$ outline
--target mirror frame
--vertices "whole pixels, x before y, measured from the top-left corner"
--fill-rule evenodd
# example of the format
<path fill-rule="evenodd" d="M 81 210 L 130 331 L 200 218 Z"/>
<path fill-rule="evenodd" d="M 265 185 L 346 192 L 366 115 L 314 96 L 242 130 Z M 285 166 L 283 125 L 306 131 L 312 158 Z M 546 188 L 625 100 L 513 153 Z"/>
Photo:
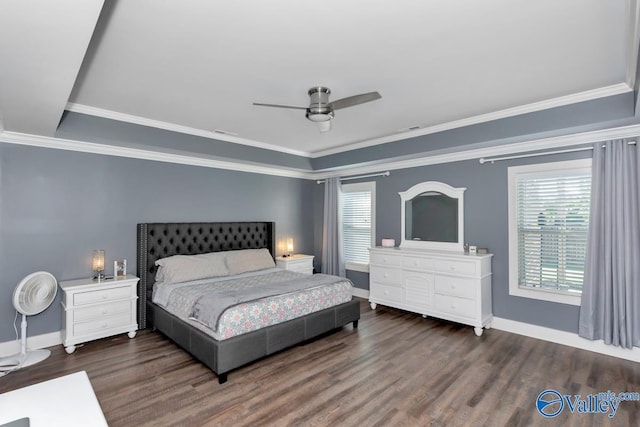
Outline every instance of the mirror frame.
<path fill-rule="evenodd" d="M 433 181 L 428 181 L 417 184 L 403 192 L 399 192 L 401 199 L 401 242 L 400 247 L 455 251 L 464 252 L 464 192 L 467 188 L 455 188 L 441 182 Z M 438 192 L 450 197 L 458 200 L 458 242 L 447 242 L 407 240 L 405 236 L 406 227 L 405 222 L 405 208 L 406 202 L 425 192 Z"/>

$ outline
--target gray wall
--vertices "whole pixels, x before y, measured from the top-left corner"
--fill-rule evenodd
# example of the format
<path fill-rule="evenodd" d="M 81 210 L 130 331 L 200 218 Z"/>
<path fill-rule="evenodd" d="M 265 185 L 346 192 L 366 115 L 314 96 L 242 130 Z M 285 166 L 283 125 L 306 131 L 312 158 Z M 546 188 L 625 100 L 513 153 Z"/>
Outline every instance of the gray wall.
<path fill-rule="evenodd" d="M 508 233 L 507 168 L 516 165 L 548 162 L 590 157 L 590 152 L 576 153 L 507 161 L 481 165 L 477 160 L 473 160 L 391 171 L 390 178 L 376 178 L 376 241 L 379 246 L 382 238 L 394 238 L 398 244 L 401 236 L 400 211 L 400 199 L 398 192 L 403 191 L 420 182 L 429 181 L 442 181 L 454 187 L 465 187 L 465 242 L 482 247 L 487 247 L 494 256 L 492 262 L 493 279 L 492 284 L 493 295 L 492 299 L 494 316 L 572 332 L 578 332 L 579 307 L 517 297 L 509 296 L 508 273 Z M 358 288 L 368 289 L 368 273 L 349 272 L 348 276 Z M 323 186 L 318 186 L 314 195 L 316 205 L 322 206 L 323 198 Z M 316 216 L 315 233 L 321 235 L 322 223 L 322 214 L 320 210 Z M 316 252 L 316 256 L 320 258 L 322 252 Z"/>
<path fill-rule="evenodd" d="M 294 237 L 297 252 L 314 253 L 313 191 L 318 185 L 311 181 L 149 161 L 6 144 L 0 144 L 0 342 L 12 341 L 15 335 L 12 325 L 15 313 L 11 301 L 13 289 L 24 276 L 38 270 L 50 271 L 59 281 L 90 276 L 90 254 L 92 249 L 105 248 L 107 268 L 116 259 L 127 259 L 129 272 L 136 272 L 136 223 L 153 221 L 246 221 L 260 220 L 275 221 L 277 237 Z M 29 336 L 60 330 L 61 307 L 59 294 L 51 307 L 44 313 L 28 318 Z"/>

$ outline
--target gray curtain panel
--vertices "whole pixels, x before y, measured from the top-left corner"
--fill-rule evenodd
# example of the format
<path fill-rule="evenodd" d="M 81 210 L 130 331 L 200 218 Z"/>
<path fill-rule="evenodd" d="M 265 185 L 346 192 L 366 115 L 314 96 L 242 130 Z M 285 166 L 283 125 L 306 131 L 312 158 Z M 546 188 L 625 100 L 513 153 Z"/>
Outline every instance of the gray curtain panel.
<path fill-rule="evenodd" d="M 344 277 L 345 273 L 343 257 L 342 234 L 340 202 L 340 182 L 339 178 L 328 178 L 325 183 L 323 230 L 322 263 L 321 273 L 336 275 Z"/>
<path fill-rule="evenodd" d="M 579 335 L 590 340 L 603 340 L 606 344 L 628 348 L 640 346 L 640 175 L 638 168 L 640 155 L 637 146 L 628 144 L 626 140 L 615 140 L 595 145 L 593 154 L 591 206 L 584 281 L 579 322 Z"/>

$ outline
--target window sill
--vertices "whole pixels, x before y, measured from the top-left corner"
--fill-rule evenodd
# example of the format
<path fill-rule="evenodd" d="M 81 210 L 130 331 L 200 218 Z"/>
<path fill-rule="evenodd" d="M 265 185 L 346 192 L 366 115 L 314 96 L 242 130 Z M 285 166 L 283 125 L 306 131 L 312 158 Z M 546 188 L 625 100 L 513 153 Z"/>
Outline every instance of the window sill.
<path fill-rule="evenodd" d="M 348 270 L 357 271 L 367 273 L 369 273 L 369 264 L 353 263 L 346 263 L 345 265 L 345 269 Z"/>
<path fill-rule="evenodd" d="M 557 303 L 578 306 L 581 306 L 581 295 L 576 295 L 551 291 L 543 289 L 527 289 L 516 286 L 510 286 L 509 293 L 512 296 L 522 297 L 532 299 L 542 300 Z"/>

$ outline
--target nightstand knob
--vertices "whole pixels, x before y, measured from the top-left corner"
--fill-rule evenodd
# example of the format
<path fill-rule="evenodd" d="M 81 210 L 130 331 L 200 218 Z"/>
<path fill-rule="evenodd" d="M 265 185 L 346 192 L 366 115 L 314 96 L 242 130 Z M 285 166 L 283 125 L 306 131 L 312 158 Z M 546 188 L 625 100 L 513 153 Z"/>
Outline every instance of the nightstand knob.
<path fill-rule="evenodd" d="M 107 309 L 103 309 L 102 313 L 103 315 L 107 315 L 108 314 L 108 310 Z"/>
<path fill-rule="evenodd" d="M 102 328 L 106 328 L 108 327 L 108 323 L 106 322 L 105 321 L 102 325 Z"/>

